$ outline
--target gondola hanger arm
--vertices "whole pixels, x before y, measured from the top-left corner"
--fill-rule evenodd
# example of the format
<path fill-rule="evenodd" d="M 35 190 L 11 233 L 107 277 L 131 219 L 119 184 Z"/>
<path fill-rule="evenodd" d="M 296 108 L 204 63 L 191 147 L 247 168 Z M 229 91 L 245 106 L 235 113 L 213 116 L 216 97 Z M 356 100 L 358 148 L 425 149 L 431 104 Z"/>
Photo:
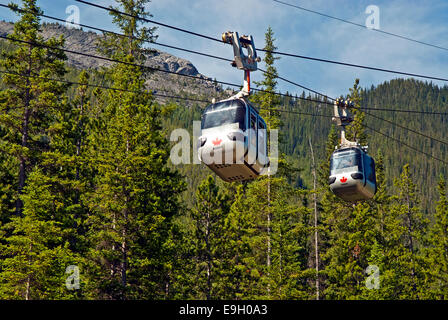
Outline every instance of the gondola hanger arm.
<path fill-rule="evenodd" d="M 239 69 L 244 71 L 244 82 L 243 89 L 236 96 L 237 98 L 241 98 L 249 96 L 251 92 L 250 87 L 250 71 L 257 71 L 258 69 L 257 63 L 261 61 L 261 60 L 257 55 L 253 37 L 245 35 L 240 37 L 238 32 L 228 31 L 222 34 L 222 41 L 230 44 L 233 46 L 234 54 L 234 59 L 231 64 L 233 66 Z M 247 50 L 247 54 L 244 53 L 243 48 Z"/>

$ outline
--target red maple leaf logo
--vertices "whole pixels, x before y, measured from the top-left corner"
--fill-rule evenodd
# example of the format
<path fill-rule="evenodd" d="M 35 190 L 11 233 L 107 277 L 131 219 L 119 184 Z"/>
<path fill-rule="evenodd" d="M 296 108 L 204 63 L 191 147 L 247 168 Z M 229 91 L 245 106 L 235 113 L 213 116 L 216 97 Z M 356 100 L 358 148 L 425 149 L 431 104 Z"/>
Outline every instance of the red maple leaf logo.
<path fill-rule="evenodd" d="M 214 144 L 212 145 L 216 146 L 220 145 L 222 141 L 221 139 L 217 138 L 211 142 Z"/>
<path fill-rule="evenodd" d="M 347 178 L 343 177 L 339 180 L 343 183 L 347 182 Z"/>

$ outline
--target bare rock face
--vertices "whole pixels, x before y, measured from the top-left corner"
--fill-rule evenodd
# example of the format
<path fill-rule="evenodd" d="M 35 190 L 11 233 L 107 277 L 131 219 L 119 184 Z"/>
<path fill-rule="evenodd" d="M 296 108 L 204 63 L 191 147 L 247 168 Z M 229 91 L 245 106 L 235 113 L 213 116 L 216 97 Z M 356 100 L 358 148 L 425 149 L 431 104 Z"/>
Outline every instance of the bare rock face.
<path fill-rule="evenodd" d="M 199 73 L 192 63 L 188 61 L 158 50 L 156 50 L 152 55 L 148 55 L 145 65 L 158 69 L 195 76 L 199 74 Z M 79 30 L 70 30 L 67 34 L 63 33 L 66 39 L 66 48 L 73 51 L 76 51 L 98 56 L 99 54 L 97 50 L 100 36 L 92 32 L 83 32 Z M 69 63 L 81 68 L 96 68 L 99 66 L 109 65 L 110 63 L 93 58 L 69 54 Z M 66 29 L 61 26 L 55 35 L 60 34 Z M 49 27 L 49 32 L 53 33 L 54 29 Z"/>
<path fill-rule="evenodd" d="M 5 36 L 13 32 L 13 29 L 14 27 L 12 23 L 9 23 L 4 21 L 0 21 L 0 34 L 1 36 Z"/>
<path fill-rule="evenodd" d="M 101 36 L 93 32 L 86 32 L 80 29 L 69 29 L 59 24 L 45 24 L 43 28 L 43 33 L 45 38 L 56 37 L 64 35 L 66 42 L 66 49 L 98 56 L 98 41 L 100 40 Z M 156 68 L 172 72 L 195 76 L 199 74 L 196 68 L 189 61 L 174 56 L 167 53 L 156 50 L 154 54 L 147 57 L 146 65 Z M 71 54 L 69 52 L 69 63 L 75 66 L 83 69 L 88 68 L 96 68 L 100 66 L 109 65 L 110 63 L 93 58 Z"/>
<path fill-rule="evenodd" d="M 97 51 L 97 42 L 99 38 L 99 35 L 93 32 L 87 32 L 77 29 L 69 29 L 59 24 L 51 24 L 43 23 L 42 28 L 42 34 L 45 39 L 52 38 L 52 37 L 57 38 L 63 35 L 65 39 L 65 49 L 95 55 L 99 55 Z M 68 64 L 72 66 L 81 69 L 96 68 L 108 64 L 98 59 L 90 58 L 83 56 L 67 53 L 68 60 Z M 7 22 L 0 22 L 0 35 L 6 35 L 13 32 L 14 24 Z"/>
<path fill-rule="evenodd" d="M 157 50 L 152 57 L 148 57 L 148 61 L 149 65 L 160 68 L 161 69 L 166 70 L 177 73 L 187 75 L 197 76 L 199 73 L 192 63 L 188 61 Z"/>
<path fill-rule="evenodd" d="M 100 56 L 97 50 L 98 46 L 99 35 L 93 32 L 86 32 L 80 29 L 68 28 L 59 24 L 44 24 L 43 26 L 42 33 L 45 39 L 53 37 L 57 38 L 63 35 L 65 39 L 65 49 L 91 55 Z M 88 57 L 69 53 L 67 53 L 68 60 L 68 64 L 80 69 L 97 68 L 101 66 L 107 66 L 111 64 L 103 60 Z"/>

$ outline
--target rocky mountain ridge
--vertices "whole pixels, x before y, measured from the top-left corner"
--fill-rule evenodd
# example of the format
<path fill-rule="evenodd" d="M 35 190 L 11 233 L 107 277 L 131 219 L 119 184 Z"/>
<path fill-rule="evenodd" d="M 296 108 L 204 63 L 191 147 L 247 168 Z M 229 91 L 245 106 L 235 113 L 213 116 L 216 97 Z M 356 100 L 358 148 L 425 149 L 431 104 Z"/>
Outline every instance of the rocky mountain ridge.
<path fill-rule="evenodd" d="M 189 95 L 210 96 L 214 97 L 218 94 L 223 91 L 221 87 L 213 82 L 212 79 L 200 74 L 196 67 L 189 61 L 150 47 L 154 49 L 154 53 L 148 56 L 145 65 L 150 67 L 175 73 L 177 74 L 173 74 L 158 72 L 154 72 L 150 77 L 147 82 L 148 87 L 153 90 L 165 94 L 185 94 Z M 97 50 L 98 46 L 98 41 L 102 35 L 89 31 L 73 28 L 68 28 L 64 25 L 52 23 L 42 23 L 42 35 L 46 39 L 63 35 L 65 39 L 65 48 L 69 50 L 91 55 L 100 56 Z M 95 69 L 104 66 L 110 65 L 111 63 L 103 60 L 70 53 L 67 53 L 68 61 L 68 65 L 80 69 Z M 14 24 L 9 22 L 0 21 L 0 35 L 4 36 L 13 32 Z M 187 75 L 198 79 L 194 79 L 175 75 L 178 74 Z"/>

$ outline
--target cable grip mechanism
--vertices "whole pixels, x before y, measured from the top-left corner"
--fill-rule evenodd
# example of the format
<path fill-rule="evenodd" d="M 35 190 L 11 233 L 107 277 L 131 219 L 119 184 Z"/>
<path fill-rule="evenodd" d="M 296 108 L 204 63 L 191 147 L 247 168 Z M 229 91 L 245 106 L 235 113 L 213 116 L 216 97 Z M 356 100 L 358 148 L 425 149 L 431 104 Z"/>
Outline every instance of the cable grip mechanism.
<path fill-rule="evenodd" d="M 341 147 L 359 146 L 359 142 L 353 142 L 346 139 L 345 131 L 345 127 L 355 120 L 353 118 L 348 109 L 354 107 L 354 103 L 349 100 L 344 100 L 341 98 L 339 98 L 334 101 L 334 116 L 332 117 L 332 121 L 342 128 L 341 131 L 341 144 L 340 142 Z M 342 113 L 340 112 L 340 108 L 342 109 Z"/>
<path fill-rule="evenodd" d="M 250 71 L 258 71 L 257 63 L 261 61 L 261 60 L 257 55 L 253 37 L 245 35 L 240 37 L 237 32 L 228 31 L 222 34 L 222 40 L 224 43 L 228 43 L 233 46 L 234 54 L 234 59 L 231 64 L 232 66 L 244 71 L 244 83 L 243 90 L 237 96 L 246 96 L 250 95 Z M 247 50 L 247 54 L 244 53 L 243 48 Z"/>

